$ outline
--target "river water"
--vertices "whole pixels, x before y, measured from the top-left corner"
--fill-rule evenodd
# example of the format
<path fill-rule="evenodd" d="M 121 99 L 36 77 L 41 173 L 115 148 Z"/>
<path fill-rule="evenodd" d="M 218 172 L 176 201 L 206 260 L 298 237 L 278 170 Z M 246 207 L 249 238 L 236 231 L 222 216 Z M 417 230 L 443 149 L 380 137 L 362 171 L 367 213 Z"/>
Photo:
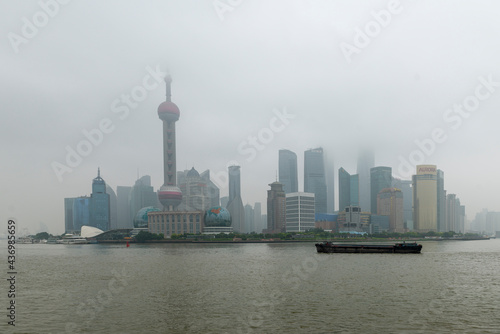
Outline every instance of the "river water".
<path fill-rule="evenodd" d="M 9 326 L 5 314 L 0 325 L 0 332 L 31 333 L 384 333 L 500 333 L 500 240 L 423 242 L 423 254 L 317 254 L 313 243 L 275 244 L 193 244 L 117 245 L 17 245 L 16 270 L 16 327 Z M 3 280 L 0 300 L 2 309 L 8 308 L 8 284 Z M 0 243 L 7 263 L 6 241 Z M 6 276 L 8 271 L 6 263 L 2 270 Z"/>

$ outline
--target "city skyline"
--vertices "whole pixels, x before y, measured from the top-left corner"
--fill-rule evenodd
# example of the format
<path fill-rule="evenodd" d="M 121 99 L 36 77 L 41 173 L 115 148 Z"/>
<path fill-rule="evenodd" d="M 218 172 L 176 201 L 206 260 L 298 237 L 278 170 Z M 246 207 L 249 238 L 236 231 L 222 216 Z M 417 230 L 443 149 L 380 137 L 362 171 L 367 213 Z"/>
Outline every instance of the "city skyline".
<path fill-rule="evenodd" d="M 314 147 L 322 147 L 335 167 L 331 172 L 336 174 L 339 166 L 356 175 L 357 150 L 370 145 L 375 153 L 377 166 L 391 166 L 395 177 L 409 180 L 417 164 L 435 164 L 446 173 L 446 191 L 459 196 L 470 221 L 482 210 L 500 211 L 500 202 L 496 196 L 500 181 L 495 177 L 497 161 L 496 110 L 500 104 L 500 74 L 497 63 L 500 50 L 493 42 L 500 25 L 491 7 L 464 3 L 451 8 L 444 5 L 425 1 L 402 4 L 400 13 L 364 46 L 347 57 L 341 46 L 353 45 L 357 32 L 376 21 L 370 13 L 385 10 L 387 3 L 378 2 L 305 4 L 301 2 L 244 3 L 225 13 L 223 21 L 210 3 L 194 6 L 190 3 L 166 1 L 143 4 L 125 0 L 119 4 L 125 9 L 117 16 L 115 3 L 91 4 L 73 2 L 60 6 L 57 13 L 28 37 L 25 23 L 44 10 L 37 2 L 3 4 L 5 36 L 0 45 L 2 77 L 0 81 L 5 109 L 1 116 L 2 160 L 1 169 L 5 177 L 1 184 L 0 211 L 4 220 L 14 218 L 31 233 L 47 230 L 52 233 L 62 233 L 64 228 L 64 198 L 90 194 L 88 183 L 99 165 L 107 184 L 117 192 L 117 186 L 132 186 L 139 175 L 150 175 L 155 191 L 163 184 L 162 125 L 155 113 L 159 103 L 165 100 L 164 78 L 168 71 L 175 80 L 175 102 L 182 108 L 182 119 L 177 125 L 177 170 L 209 170 L 223 197 L 228 195 L 227 166 L 240 164 L 243 204 L 261 202 L 265 211 L 267 185 L 276 179 L 278 149 L 286 148 L 298 154 Z M 299 189 L 303 189 L 303 165 L 298 163 Z M 38 197 L 30 211 L 25 209 L 25 202 Z M 418 22 L 422 16 L 430 18 L 423 28 Z M 23 38 L 20 43 L 11 42 L 13 34 Z M 461 17 L 460 26 L 454 20 Z"/>

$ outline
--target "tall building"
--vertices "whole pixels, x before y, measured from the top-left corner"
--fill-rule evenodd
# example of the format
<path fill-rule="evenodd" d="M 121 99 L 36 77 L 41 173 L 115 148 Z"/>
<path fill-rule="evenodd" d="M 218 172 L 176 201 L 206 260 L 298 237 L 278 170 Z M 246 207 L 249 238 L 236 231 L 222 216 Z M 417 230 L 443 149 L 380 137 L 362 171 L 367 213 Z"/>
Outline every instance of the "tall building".
<path fill-rule="evenodd" d="M 133 221 L 136 216 L 138 211 L 143 208 L 152 206 L 154 207 L 158 207 L 158 198 L 151 184 L 151 177 L 148 175 L 144 175 L 137 180 L 131 190 L 129 196 L 129 206 L 130 210 L 129 215 L 131 219 L 130 224 L 133 225 Z"/>
<path fill-rule="evenodd" d="M 421 232 L 425 232 L 432 231 L 437 232 L 438 228 L 437 221 L 438 217 L 437 202 L 438 187 L 437 186 L 437 170 L 435 165 L 416 165 L 417 174 L 412 176 L 413 186 L 413 212 L 414 230 Z"/>
<path fill-rule="evenodd" d="M 223 208 L 227 208 L 227 206 L 229 202 L 229 196 L 224 196 L 220 198 L 221 205 Z"/>
<path fill-rule="evenodd" d="M 180 110 L 171 100 L 171 84 L 172 80 L 170 76 L 165 77 L 166 89 L 166 100 L 159 105 L 158 110 L 158 116 L 163 122 L 163 146 L 164 182 L 158 193 L 159 200 L 163 206 L 163 211 L 174 211 L 181 202 L 182 200 L 182 191 L 177 187 L 176 180 L 176 145 L 175 122 L 180 118 Z"/>
<path fill-rule="evenodd" d="M 404 225 L 404 205 L 403 194 L 400 189 L 392 188 L 385 188 L 377 194 L 377 215 L 389 216 L 389 231 L 401 233 L 405 232 Z"/>
<path fill-rule="evenodd" d="M 297 192 L 286 194 L 286 232 L 303 232 L 315 228 L 315 205 L 314 194 L 310 193 Z"/>
<path fill-rule="evenodd" d="M 359 206 L 359 200 L 360 196 L 359 189 L 359 175 L 350 175 L 344 168 L 340 168 L 339 171 L 339 212 L 344 210 L 347 206 Z"/>
<path fill-rule="evenodd" d="M 86 226 L 90 225 L 90 197 L 86 196 L 81 196 L 83 197 L 78 197 L 74 199 L 73 206 L 73 232 L 80 233 L 82 226 Z"/>
<path fill-rule="evenodd" d="M 281 233 L 286 231 L 286 195 L 283 189 L 283 185 L 278 182 L 274 182 L 268 185 L 272 188 L 268 190 L 267 203 L 267 228 L 266 233 Z"/>
<path fill-rule="evenodd" d="M 374 167 L 370 169 L 370 187 L 371 209 L 371 214 L 377 214 L 377 194 L 382 190 L 386 188 L 391 188 L 392 184 L 392 168 L 390 167 L 378 166 L 380 167 Z"/>
<path fill-rule="evenodd" d="M 130 194 L 133 188 L 129 186 L 117 186 L 117 228 L 121 229 L 124 228 L 133 228 L 133 219 L 131 215 L 130 200 Z"/>
<path fill-rule="evenodd" d="M 446 192 L 444 188 L 444 172 L 438 169 L 437 172 L 437 227 L 439 232 L 446 232 L 451 231 L 446 228 Z"/>
<path fill-rule="evenodd" d="M 210 207 L 213 207 L 220 206 L 220 191 L 217 185 L 211 180 L 210 175 L 210 170 L 206 170 L 200 174 L 201 179 L 206 183 L 210 205 Z"/>
<path fill-rule="evenodd" d="M 113 189 L 107 184 L 106 185 L 106 193 L 109 194 L 110 200 L 110 229 L 117 229 L 118 227 L 117 214 L 117 196 Z"/>
<path fill-rule="evenodd" d="M 446 226 L 447 232 L 452 231 L 458 233 L 465 233 L 465 206 L 460 204 L 460 199 L 454 194 L 448 194 L 446 197 Z M 492 218 L 493 213 L 488 212 L 487 216 L 487 223 L 488 221 L 488 217 Z M 489 232 L 492 233 L 493 231 Z"/>
<path fill-rule="evenodd" d="M 331 214 L 335 212 L 335 172 L 333 160 L 329 156 L 325 151 L 324 155 L 325 177 L 326 186 L 327 200 L 327 210 L 326 212 Z"/>
<path fill-rule="evenodd" d="M 104 180 L 100 176 L 100 171 L 98 168 L 98 173 L 97 177 L 93 179 L 92 184 L 92 190 L 89 207 L 90 213 L 90 218 L 89 225 L 96 228 L 106 231 L 110 229 L 110 196 L 106 192 L 106 185 Z"/>
<path fill-rule="evenodd" d="M 401 180 L 401 184 L 398 188 L 402 190 L 403 196 L 404 218 L 405 228 L 410 229 L 408 230 L 413 230 L 414 227 L 413 222 L 413 199 L 412 180 Z"/>
<path fill-rule="evenodd" d="M 65 222 L 65 233 L 74 233 L 73 222 L 73 207 L 75 199 L 76 198 L 64 198 L 64 202 Z"/>
<path fill-rule="evenodd" d="M 266 228 L 262 226 L 262 213 L 261 204 L 260 202 L 256 202 L 254 206 L 254 225 L 256 233 L 262 233 L 262 230 Z"/>
<path fill-rule="evenodd" d="M 229 200 L 227 205 L 227 209 L 230 213 L 232 219 L 232 223 L 233 231 L 237 233 L 247 233 L 245 223 L 245 214 L 241 196 L 240 168 L 240 166 L 228 166 L 229 192 Z"/>
<path fill-rule="evenodd" d="M 245 229 L 247 232 L 248 233 L 255 232 L 254 219 L 254 211 L 253 207 L 249 204 L 247 204 L 244 206 L 245 218 L 245 222 L 246 226 Z"/>
<path fill-rule="evenodd" d="M 279 152 L 279 182 L 283 184 L 283 186 L 285 193 L 298 192 L 298 183 L 297 160 L 297 155 L 293 152 L 282 148 Z"/>
<path fill-rule="evenodd" d="M 305 151 L 304 158 L 304 192 L 313 193 L 315 194 L 315 213 L 327 213 L 327 190 L 325 174 L 325 167 L 322 147 Z"/>
<path fill-rule="evenodd" d="M 357 173 L 359 176 L 359 187 L 360 201 L 359 199 L 361 210 L 364 212 L 371 212 L 371 192 L 370 173 L 370 169 L 375 166 L 374 157 L 373 151 L 364 149 L 366 150 L 360 150 L 359 152 L 357 164 Z"/>

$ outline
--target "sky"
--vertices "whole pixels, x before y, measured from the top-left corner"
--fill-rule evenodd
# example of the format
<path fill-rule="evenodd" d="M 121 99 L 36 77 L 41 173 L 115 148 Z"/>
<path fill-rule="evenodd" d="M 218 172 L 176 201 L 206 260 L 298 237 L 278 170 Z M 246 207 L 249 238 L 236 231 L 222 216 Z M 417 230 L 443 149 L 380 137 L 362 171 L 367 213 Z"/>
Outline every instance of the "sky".
<path fill-rule="evenodd" d="M 337 177 L 340 166 L 355 174 L 358 149 L 368 147 L 374 149 L 376 166 L 392 166 L 394 176 L 409 180 L 417 164 L 434 164 L 445 173 L 445 190 L 458 195 L 470 221 L 479 210 L 499 211 L 497 167 L 500 159 L 500 137 L 497 132 L 500 106 L 500 38 L 499 3 L 494 1 L 439 1 L 199 0 L 102 1 L 86 0 L 1 1 L 0 80 L 1 111 L 0 116 L 1 159 L 0 210 L 2 222 L 14 217 L 22 233 L 50 232 L 57 235 L 64 232 L 64 198 L 91 194 L 91 182 L 100 167 L 102 178 L 112 187 L 133 185 L 138 176 L 149 175 L 156 190 L 163 184 L 162 145 L 162 124 L 157 115 L 157 106 L 166 99 L 163 78 L 167 72 L 172 76 L 172 99 L 182 112 L 177 123 L 177 169 L 210 170 L 223 195 L 227 195 L 227 165 L 240 164 L 243 204 L 262 202 L 264 213 L 268 184 L 276 180 L 279 148 L 297 152 L 299 166 L 299 190 L 303 190 L 303 151 L 322 146 L 331 162 L 326 169 Z"/>

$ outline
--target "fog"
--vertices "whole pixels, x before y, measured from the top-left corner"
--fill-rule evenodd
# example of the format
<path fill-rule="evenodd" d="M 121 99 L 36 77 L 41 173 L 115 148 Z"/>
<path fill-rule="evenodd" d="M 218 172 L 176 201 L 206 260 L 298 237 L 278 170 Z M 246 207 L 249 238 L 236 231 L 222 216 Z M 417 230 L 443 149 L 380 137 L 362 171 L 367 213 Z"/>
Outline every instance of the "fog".
<path fill-rule="evenodd" d="M 497 194 L 500 183 L 496 169 L 500 155 L 498 130 L 500 94 L 498 2 L 491 1 L 315 1 L 311 0 L 241 1 L 218 0 L 84 1 L 38 0 L 0 3 L 1 42 L 0 89 L 3 107 L 0 124 L 1 185 L 0 210 L 3 222 L 13 216 L 21 227 L 33 233 L 48 229 L 52 234 L 64 232 L 64 198 L 91 194 L 91 182 L 100 166 L 102 179 L 116 190 L 117 185 L 132 185 L 139 175 L 151 175 L 155 190 L 163 184 L 162 127 L 156 109 L 165 98 L 165 85 L 161 79 L 168 71 L 172 77 L 172 99 L 182 111 L 177 125 L 177 169 L 211 170 L 221 188 L 221 197 L 228 194 L 223 178 L 229 164 L 241 164 L 242 203 L 262 202 L 265 213 L 266 191 L 276 178 L 279 149 L 284 148 L 297 152 L 299 167 L 299 190 L 303 190 L 303 153 L 306 149 L 323 146 L 331 162 L 328 172 L 337 176 L 340 166 L 355 174 L 358 149 L 371 146 L 375 154 L 375 165 L 392 166 L 394 175 L 410 180 L 407 165 L 414 170 L 415 162 L 435 165 L 445 173 L 445 190 L 458 195 L 470 220 L 480 209 L 500 210 Z M 98 128 L 101 134 L 81 158 L 68 161 L 68 154 Z"/>

